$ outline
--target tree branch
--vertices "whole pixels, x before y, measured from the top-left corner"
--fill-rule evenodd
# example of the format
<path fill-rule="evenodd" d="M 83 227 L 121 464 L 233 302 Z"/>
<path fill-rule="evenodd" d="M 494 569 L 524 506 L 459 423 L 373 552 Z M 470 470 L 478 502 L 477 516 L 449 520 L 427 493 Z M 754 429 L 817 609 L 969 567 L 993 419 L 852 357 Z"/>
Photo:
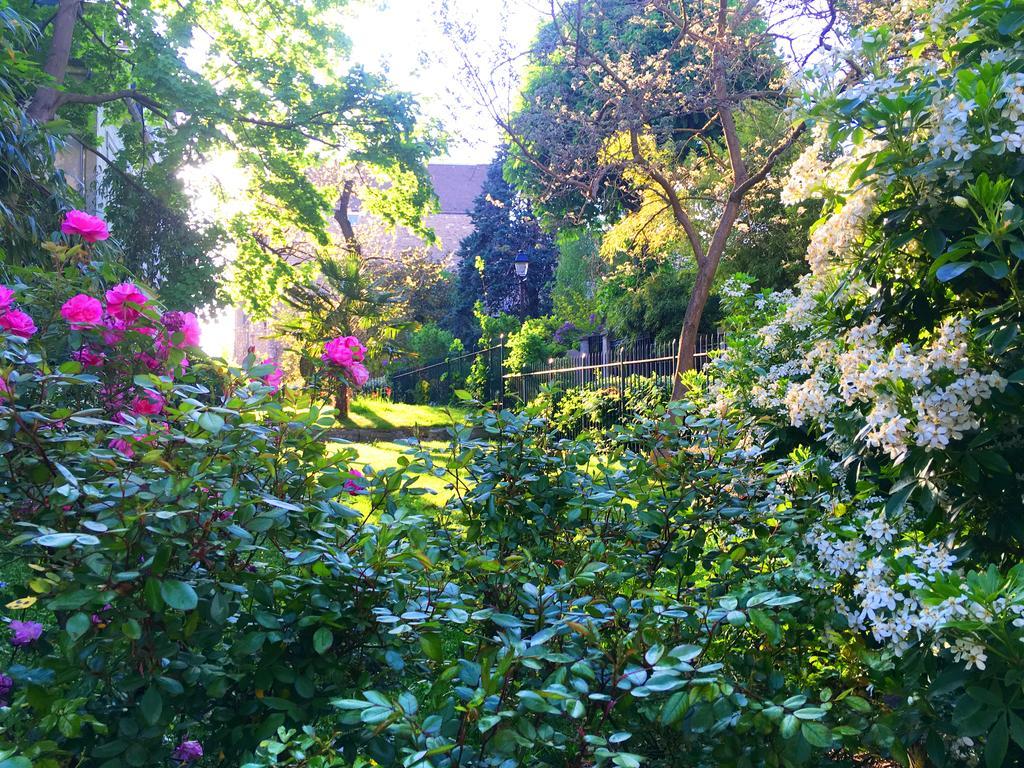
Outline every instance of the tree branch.
<path fill-rule="evenodd" d="M 705 252 L 699 235 L 691 219 L 684 209 L 677 193 L 669 179 L 643 157 L 640 148 L 638 135 L 636 129 L 630 129 L 630 140 L 633 159 L 645 170 L 650 177 L 664 192 L 676 220 L 684 230 L 698 264 L 703 260 Z"/>

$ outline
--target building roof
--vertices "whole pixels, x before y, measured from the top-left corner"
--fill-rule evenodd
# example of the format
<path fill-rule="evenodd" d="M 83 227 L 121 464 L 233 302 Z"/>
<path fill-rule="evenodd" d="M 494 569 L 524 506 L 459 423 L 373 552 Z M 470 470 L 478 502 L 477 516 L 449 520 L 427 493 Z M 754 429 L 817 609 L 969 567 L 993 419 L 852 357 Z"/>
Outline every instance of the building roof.
<path fill-rule="evenodd" d="M 472 211 L 474 201 L 480 194 L 487 176 L 489 166 L 485 164 L 467 165 L 432 163 L 427 167 L 439 202 L 439 213 L 467 215 Z"/>

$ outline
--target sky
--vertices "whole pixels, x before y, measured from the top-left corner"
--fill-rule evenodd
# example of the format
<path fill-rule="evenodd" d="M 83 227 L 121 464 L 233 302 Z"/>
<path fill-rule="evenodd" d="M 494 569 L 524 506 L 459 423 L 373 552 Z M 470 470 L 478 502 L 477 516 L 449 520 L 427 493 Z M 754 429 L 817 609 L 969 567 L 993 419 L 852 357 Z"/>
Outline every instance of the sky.
<path fill-rule="evenodd" d="M 482 107 L 474 102 L 462 70 L 461 61 L 450 35 L 445 32 L 442 4 L 449 6 L 447 17 L 456 19 L 475 30 L 476 38 L 469 45 L 475 64 L 487 67 L 502 48 L 522 51 L 528 47 L 543 16 L 543 3 L 538 0 L 374 0 L 354 1 L 345 29 L 353 44 L 352 60 L 371 70 L 386 72 L 397 87 L 415 95 L 427 117 L 440 120 L 449 133 L 450 143 L 446 159 L 453 162 L 478 163 L 489 162 L 500 140 L 499 130 Z"/>

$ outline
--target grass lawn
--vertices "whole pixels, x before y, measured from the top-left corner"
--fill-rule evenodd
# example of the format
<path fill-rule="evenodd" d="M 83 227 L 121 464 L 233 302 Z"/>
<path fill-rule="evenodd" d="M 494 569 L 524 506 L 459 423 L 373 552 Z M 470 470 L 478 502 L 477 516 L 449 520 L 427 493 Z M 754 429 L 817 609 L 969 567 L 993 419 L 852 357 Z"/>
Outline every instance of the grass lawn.
<path fill-rule="evenodd" d="M 410 447 L 396 442 L 346 443 L 340 441 L 335 445 L 355 448 L 359 456 L 350 466 L 363 470 L 368 466 L 371 471 L 397 466 L 399 457 L 406 453 Z M 429 474 L 418 474 L 415 485 L 435 492 L 420 496 L 407 496 L 408 504 L 424 512 L 430 513 L 442 508 L 451 496 L 452 491 L 446 487 L 447 481 Z M 450 447 L 446 441 L 421 441 L 420 446 L 428 450 L 435 460 L 442 460 Z M 353 505 L 357 509 L 369 512 L 369 498 L 359 497 Z"/>
<path fill-rule="evenodd" d="M 339 421 L 339 426 L 366 429 L 431 428 L 451 425 L 453 421 L 462 422 L 465 418 L 465 411 L 455 407 L 445 407 L 396 403 L 381 400 L 356 398 L 350 405 L 350 413 L 348 419 Z"/>

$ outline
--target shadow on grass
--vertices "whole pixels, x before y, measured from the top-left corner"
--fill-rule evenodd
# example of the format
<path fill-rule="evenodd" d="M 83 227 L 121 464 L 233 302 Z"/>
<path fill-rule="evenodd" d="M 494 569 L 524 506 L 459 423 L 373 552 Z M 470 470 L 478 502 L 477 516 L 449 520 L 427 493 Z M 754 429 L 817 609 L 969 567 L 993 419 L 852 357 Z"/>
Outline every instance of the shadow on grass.
<path fill-rule="evenodd" d="M 444 407 L 424 405 L 413 405 L 366 399 L 356 399 L 350 405 L 348 419 L 339 420 L 339 425 L 343 427 L 386 430 L 391 429 L 428 428 L 449 426 L 453 420 L 462 421 L 465 413 L 457 409 L 449 409 Z"/>

